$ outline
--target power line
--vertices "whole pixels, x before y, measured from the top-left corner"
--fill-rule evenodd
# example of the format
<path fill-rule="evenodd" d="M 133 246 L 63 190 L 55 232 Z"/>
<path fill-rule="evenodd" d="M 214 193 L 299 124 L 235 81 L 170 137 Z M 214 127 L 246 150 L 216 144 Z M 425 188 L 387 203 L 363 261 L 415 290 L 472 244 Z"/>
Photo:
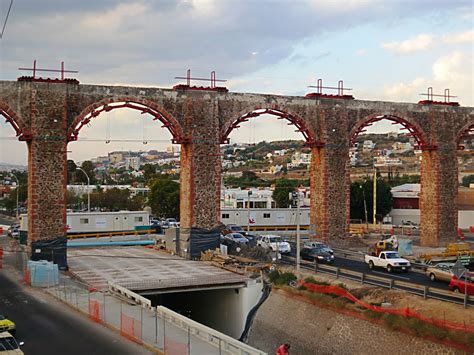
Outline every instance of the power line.
<path fill-rule="evenodd" d="M 11 0 L 7 13 L 7 15 L 5 19 L 5 21 L 3 25 L 2 32 L 0 34 L 0 39 L 2 39 L 6 26 L 9 16 L 13 3 L 13 0 Z"/>

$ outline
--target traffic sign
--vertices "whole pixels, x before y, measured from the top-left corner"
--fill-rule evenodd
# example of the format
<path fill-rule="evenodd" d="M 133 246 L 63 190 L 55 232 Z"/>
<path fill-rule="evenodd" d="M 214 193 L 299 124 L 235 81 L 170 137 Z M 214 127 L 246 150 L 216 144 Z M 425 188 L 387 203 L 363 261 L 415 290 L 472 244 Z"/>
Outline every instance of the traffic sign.
<path fill-rule="evenodd" d="M 467 266 L 470 264 L 471 260 L 471 259 L 470 255 L 462 255 L 458 257 L 458 259 L 461 263 L 462 265 Z"/>
<path fill-rule="evenodd" d="M 468 270 L 462 263 L 459 258 L 458 259 L 454 265 L 453 266 L 451 270 L 456 277 L 457 279 L 461 279 L 462 277 Z"/>

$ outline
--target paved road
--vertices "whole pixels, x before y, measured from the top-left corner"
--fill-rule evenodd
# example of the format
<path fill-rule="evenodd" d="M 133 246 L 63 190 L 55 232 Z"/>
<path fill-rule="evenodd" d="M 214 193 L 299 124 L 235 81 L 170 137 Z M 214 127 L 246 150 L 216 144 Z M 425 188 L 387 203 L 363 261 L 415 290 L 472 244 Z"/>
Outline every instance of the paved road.
<path fill-rule="evenodd" d="M 39 290 L 30 289 L 26 291 L 9 277 L 5 276 L 7 269 L 2 269 L 0 273 L 0 312 L 9 316 L 17 325 L 17 340 L 26 342 L 22 350 L 29 355 L 41 354 L 55 355 L 74 354 L 81 355 L 86 354 L 90 355 L 109 354 L 151 354 L 147 350 L 123 338 L 119 334 L 92 322 L 84 316 L 62 304 Z"/>

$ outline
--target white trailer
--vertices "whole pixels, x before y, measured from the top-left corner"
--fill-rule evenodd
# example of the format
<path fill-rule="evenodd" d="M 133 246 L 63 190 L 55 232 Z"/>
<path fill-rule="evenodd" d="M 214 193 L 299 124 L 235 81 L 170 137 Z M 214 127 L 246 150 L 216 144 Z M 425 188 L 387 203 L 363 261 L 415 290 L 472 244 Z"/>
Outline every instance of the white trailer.
<path fill-rule="evenodd" d="M 132 231 L 144 226 L 149 226 L 149 213 L 144 211 L 122 211 L 118 212 L 67 212 L 67 222 L 68 234 L 96 233 L 109 232 Z M 28 215 L 23 213 L 20 217 L 20 231 L 28 231 Z"/>
<path fill-rule="evenodd" d="M 248 224 L 251 227 L 295 227 L 297 219 L 296 218 L 297 212 L 296 208 L 279 208 L 259 209 L 227 208 L 221 208 L 221 222 L 224 224 L 237 224 L 245 228 Z M 309 226 L 310 222 L 310 208 L 300 208 L 300 226 Z"/>

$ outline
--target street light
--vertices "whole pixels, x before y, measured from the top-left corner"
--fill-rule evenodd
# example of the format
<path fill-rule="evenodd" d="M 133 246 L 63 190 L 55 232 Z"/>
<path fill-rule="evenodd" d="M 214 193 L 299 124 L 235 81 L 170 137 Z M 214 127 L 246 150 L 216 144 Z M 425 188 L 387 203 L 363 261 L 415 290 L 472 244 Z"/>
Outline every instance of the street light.
<path fill-rule="evenodd" d="M 90 180 L 88 175 L 82 168 L 76 167 L 76 170 L 78 170 L 82 171 L 85 175 L 87 179 L 87 187 L 88 205 L 88 212 L 90 212 Z"/>
<path fill-rule="evenodd" d="M 248 214 L 247 223 L 247 232 L 249 235 L 250 229 L 250 196 L 252 195 L 252 191 L 250 189 L 248 192 L 248 202 L 247 200 L 248 204 L 247 209 Z"/>
<path fill-rule="evenodd" d="M 15 174 L 11 173 L 10 174 L 11 176 L 15 178 L 16 182 L 16 217 L 17 222 L 18 222 L 19 214 L 19 190 L 20 186 L 19 181 Z"/>

